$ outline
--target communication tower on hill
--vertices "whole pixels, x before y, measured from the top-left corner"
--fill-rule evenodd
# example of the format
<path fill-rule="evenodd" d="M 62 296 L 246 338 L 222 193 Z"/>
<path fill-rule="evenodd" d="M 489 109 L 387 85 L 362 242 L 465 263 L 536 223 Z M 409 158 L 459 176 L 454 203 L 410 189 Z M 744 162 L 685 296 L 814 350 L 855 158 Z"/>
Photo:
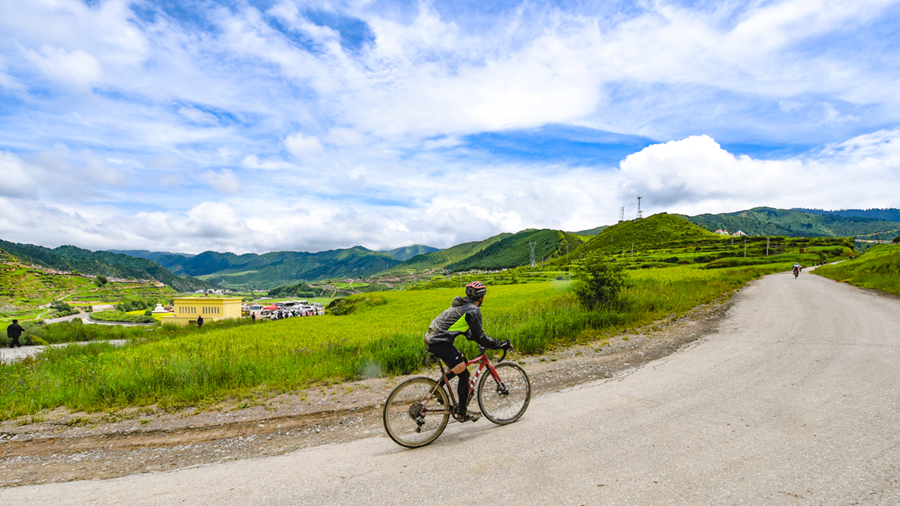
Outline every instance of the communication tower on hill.
<path fill-rule="evenodd" d="M 642 219 L 642 211 L 640 205 L 640 203 L 642 198 L 641 194 L 637 196 L 638 201 L 638 205 L 636 219 L 638 220 Z"/>
<path fill-rule="evenodd" d="M 618 223 L 620 223 L 624 222 L 624 214 L 625 206 L 620 206 L 619 212 L 619 216 Z"/>
<path fill-rule="evenodd" d="M 530 266 L 532 267 L 536 267 L 535 251 L 536 241 L 529 241 L 528 244 L 529 245 L 531 250 L 530 259 Z"/>

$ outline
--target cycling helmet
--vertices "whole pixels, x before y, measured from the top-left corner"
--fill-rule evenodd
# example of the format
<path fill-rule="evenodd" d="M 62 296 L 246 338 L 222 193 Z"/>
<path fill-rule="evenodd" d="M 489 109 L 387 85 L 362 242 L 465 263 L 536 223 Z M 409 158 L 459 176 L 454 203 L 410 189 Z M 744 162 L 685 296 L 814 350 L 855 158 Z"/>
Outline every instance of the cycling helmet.
<path fill-rule="evenodd" d="M 476 301 L 482 298 L 486 293 L 486 286 L 482 282 L 478 281 L 474 281 L 466 285 L 465 293 L 468 298 L 473 301 Z"/>

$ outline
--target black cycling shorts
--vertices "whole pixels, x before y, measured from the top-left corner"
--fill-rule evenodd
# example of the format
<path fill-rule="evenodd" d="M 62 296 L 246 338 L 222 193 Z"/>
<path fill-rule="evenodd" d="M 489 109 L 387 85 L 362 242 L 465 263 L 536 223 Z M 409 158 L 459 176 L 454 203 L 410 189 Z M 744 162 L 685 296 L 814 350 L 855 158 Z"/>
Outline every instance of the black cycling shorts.
<path fill-rule="evenodd" d="M 449 369 L 452 369 L 460 363 L 465 363 L 466 361 L 465 357 L 453 344 L 444 342 L 428 344 L 427 351 L 432 354 L 443 360 Z"/>

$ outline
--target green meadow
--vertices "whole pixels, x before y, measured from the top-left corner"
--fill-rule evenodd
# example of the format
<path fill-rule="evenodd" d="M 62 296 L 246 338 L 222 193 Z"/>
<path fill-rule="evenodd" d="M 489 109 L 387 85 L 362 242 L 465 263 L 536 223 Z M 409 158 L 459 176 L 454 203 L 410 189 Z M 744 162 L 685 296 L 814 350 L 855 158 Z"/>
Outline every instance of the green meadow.
<path fill-rule="evenodd" d="M 900 296 L 900 245 L 878 245 L 869 249 L 860 257 L 835 264 L 820 266 L 813 273 L 832 279 L 864 288 L 876 289 L 895 294 Z"/>
<path fill-rule="evenodd" d="M 157 404 L 161 407 L 200 406 L 250 395 L 271 395 L 316 385 L 366 377 L 412 373 L 420 369 L 424 353 L 421 337 L 433 317 L 448 306 L 460 288 L 439 288 L 431 290 L 378 292 L 354 296 L 353 311 L 344 316 L 329 315 L 231 326 L 221 325 L 187 332 L 166 327 L 131 339 L 131 344 L 119 348 L 101 343 L 48 350 L 39 357 L 0 367 L 0 418 L 10 418 L 64 406 L 72 410 L 96 411 Z M 578 305 L 566 280 L 491 286 L 483 310 L 487 333 L 499 339 L 510 339 L 520 353 L 537 354 L 554 347 L 599 340 L 625 328 L 642 325 L 669 314 L 682 312 L 713 300 L 755 278 L 785 267 L 772 265 L 709 270 L 691 266 L 629 271 L 627 287 L 616 305 L 589 312 Z M 469 357 L 476 353 L 475 345 L 460 338 L 457 342 Z"/>

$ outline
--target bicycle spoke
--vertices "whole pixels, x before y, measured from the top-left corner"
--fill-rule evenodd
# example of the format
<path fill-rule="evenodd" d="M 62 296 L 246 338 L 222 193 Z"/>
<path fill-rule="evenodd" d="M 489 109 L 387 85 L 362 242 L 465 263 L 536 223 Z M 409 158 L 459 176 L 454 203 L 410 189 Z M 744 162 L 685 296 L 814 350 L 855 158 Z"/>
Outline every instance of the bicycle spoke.
<path fill-rule="evenodd" d="M 478 387 L 479 405 L 483 414 L 491 421 L 498 424 L 507 424 L 518 420 L 524 413 L 530 402 L 531 390 L 530 381 L 524 370 L 517 364 L 509 362 L 503 362 L 495 367 L 501 379 L 499 383 L 487 373 L 481 380 Z"/>
<path fill-rule="evenodd" d="M 389 436 L 398 444 L 409 447 L 417 447 L 426 445 L 438 437 L 447 425 L 449 418 L 449 409 L 442 407 L 449 404 L 446 393 L 434 380 L 422 377 L 409 379 L 397 386 L 389 396 L 383 411 L 383 421 Z"/>

